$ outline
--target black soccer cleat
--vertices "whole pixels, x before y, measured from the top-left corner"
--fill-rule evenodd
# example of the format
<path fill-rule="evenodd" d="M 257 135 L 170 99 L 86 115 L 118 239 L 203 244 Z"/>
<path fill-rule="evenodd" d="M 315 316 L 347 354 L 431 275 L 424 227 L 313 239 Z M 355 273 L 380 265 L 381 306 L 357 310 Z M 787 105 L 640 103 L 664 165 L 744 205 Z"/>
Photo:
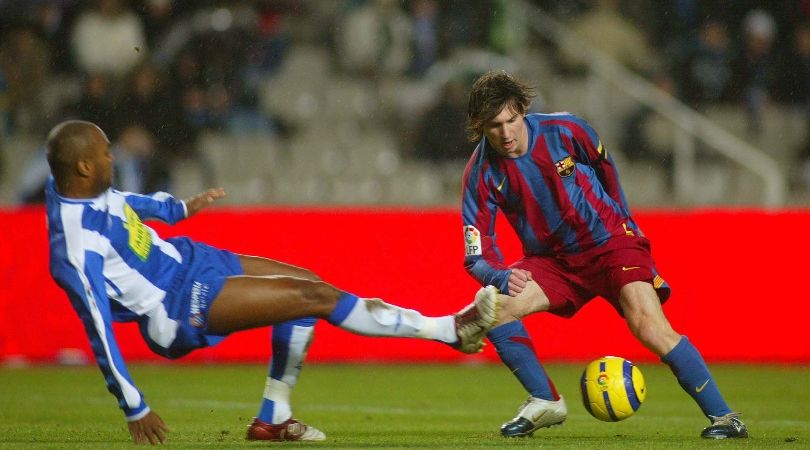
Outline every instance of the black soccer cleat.
<path fill-rule="evenodd" d="M 701 438 L 714 439 L 737 438 L 748 438 L 748 431 L 746 425 L 739 419 L 739 413 L 730 413 L 723 416 L 717 417 L 713 416 L 709 416 L 712 424 L 704 429 L 701 434 Z"/>

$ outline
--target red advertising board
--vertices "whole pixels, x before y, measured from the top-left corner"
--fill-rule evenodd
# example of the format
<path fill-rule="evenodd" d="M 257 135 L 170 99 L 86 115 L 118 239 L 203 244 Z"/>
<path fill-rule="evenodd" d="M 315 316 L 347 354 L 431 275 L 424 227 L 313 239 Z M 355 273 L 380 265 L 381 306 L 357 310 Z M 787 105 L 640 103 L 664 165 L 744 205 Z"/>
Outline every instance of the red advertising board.
<path fill-rule="evenodd" d="M 663 306 L 675 329 L 691 338 L 709 361 L 776 362 L 810 362 L 810 334 L 804 328 L 810 315 L 810 294 L 803 289 L 810 263 L 810 211 L 719 210 L 639 211 L 634 217 L 651 240 L 659 271 L 673 288 L 672 299 Z M 461 215 L 452 209 L 218 209 L 212 209 L 174 227 L 151 223 L 163 237 L 181 234 L 240 253 L 260 255 L 311 268 L 325 280 L 362 297 L 376 297 L 435 316 L 454 312 L 469 302 L 478 286 L 464 271 Z M 66 349 L 78 349 L 90 355 L 84 332 L 68 301 L 48 275 L 48 244 L 44 211 L 39 208 L 0 210 L 0 359 L 21 357 L 31 361 L 52 361 Z M 654 356 L 635 341 L 618 315 L 603 301 L 596 299 L 570 320 L 543 314 L 525 319 L 540 357 L 547 361 L 586 360 L 605 354 L 616 354 L 635 360 L 655 360 Z M 325 323 L 319 323 L 308 359 L 318 361 L 458 361 L 497 360 L 491 345 L 480 355 L 464 356 L 436 342 L 355 336 Z M 185 361 L 267 361 L 270 351 L 268 329 L 235 333 L 218 346 L 190 354 Z M 129 360 L 155 360 L 131 323 L 116 326 L 116 339 Z M 500 219 L 498 241 L 509 261 L 519 256 L 520 248 L 504 220 Z"/>

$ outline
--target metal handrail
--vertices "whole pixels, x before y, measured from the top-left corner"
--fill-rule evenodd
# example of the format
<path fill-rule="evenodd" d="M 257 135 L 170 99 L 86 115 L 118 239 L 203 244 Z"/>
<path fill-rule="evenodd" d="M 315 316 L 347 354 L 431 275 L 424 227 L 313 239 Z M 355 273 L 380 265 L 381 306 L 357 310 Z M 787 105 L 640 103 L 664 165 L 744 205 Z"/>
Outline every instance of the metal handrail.
<path fill-rule="evenodd" d="M 720 154 L 751 171 L 763 180 L 762 203 L 773 207 L 784 205 L 787 195 L 787 183 L 786 178 L 775 159 L 712 122 L 709 118 L 667 94 L 642 77 L 634 73 L 601 51 L 588 45 L 572 31 L 537 7 L 523 0 L 519 0 L 526 15 L 528 25 L 534 31 L 554 41 L 559 45 L 572 47 L 584 56 L 591 73 L 611 83 L 633 99 L 650 108 L 680 129 L 684 133 L 675 133 L 676 141 L 673 146 L 675 195 L 678 200 L 688 202 L 692 197 L 696 186 L 695 165 L 695 139 L 699 140 L 716 150 Z"/>

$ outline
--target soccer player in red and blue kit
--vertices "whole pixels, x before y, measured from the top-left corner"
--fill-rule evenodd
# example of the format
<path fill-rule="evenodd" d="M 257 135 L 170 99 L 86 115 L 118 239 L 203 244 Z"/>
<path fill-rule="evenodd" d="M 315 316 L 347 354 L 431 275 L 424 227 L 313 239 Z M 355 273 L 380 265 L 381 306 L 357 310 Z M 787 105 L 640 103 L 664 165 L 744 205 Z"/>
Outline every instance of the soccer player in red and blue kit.
<path fill-rule="evenodd" d="M 598 296 L 607 300 L 624 318 L 634 336 L 671 368 L 681 386 L 696 402 L 711 423 L 700 435 L 705 438 L 747 438 L 747 428 L 724 400 L 699 351 L 686 338 L 673 330 L 660 305 L 670 296 L 670 288 L 657 271 L 650 250 L 651 245 L 632 218 L 613 161 L 594 130 L 582 119 L 570 114 L 527 114 L 534 90 L 506 72 L 488 72 L 475 81 L 469 99 L 467 126 L 472 142 L 479 142 L 464 172 L 462 209 L 467 271 L 483 285 L 493 285 L 509 297 L 494 328 L 487 333 L 499 356 L 529 393 L 529 398 L 520 408 L 517 416 L 501 426 L 501 434 L 508 437 L 532 435 L 537 429 L 564 423 L 568 409 L 538 360 L 531 339 L 520 319 L 529 314 L 547 311 L 562 317 L 572 317 L 585 303 Z M 522 242 L 524 256 L 507 267 L 495 242 L 496 209 L 500 209 Z"/>

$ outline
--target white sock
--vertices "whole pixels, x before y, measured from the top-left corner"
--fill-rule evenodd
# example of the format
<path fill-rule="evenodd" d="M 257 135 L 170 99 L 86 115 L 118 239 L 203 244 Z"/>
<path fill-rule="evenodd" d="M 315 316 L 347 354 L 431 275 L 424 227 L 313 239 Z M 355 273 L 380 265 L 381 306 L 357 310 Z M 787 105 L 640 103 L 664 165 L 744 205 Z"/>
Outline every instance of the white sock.
<path fill-rule="evenodd" d="M 267 377 L 263 398 L 267 401 L 272 402 L 272 407 L 270 413 L 272 416 L 268 422 L 276 424 L 284 422 L 292 416 L 290 401 L 292 386 L 282 381 Z"/>
<path fill-rule="evenodd" d="M 336 325 L 358 334 L 372 336 L 405 337 L 413 337 L 441 341 L 447 343 L 453 343 L 458 340 L 455 329 L 455 321 L 453 316 L 427 317 L 415 310 L 402 308 L 386 303 L 379 299 L 364 299 L 360 298 L 356 303 L 344 320 Z"/>

